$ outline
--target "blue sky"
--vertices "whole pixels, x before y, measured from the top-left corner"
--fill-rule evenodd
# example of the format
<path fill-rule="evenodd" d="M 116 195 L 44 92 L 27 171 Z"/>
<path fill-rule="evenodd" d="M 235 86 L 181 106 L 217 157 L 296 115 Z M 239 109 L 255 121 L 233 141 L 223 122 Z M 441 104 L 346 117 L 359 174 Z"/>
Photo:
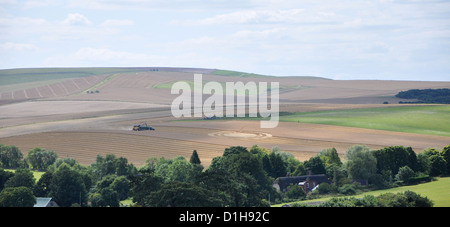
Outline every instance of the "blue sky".
<path fill-rule="evenodd" d="M 131 66 L 192 67 L 225 69 L 279 76 L 318 76 L 336 79 L 373 79 L 450 81 L 450 1 L 428 0 L 400 1 L 392 0 L 340 0 L 211 0 L 207 1 L 189 0 L 0 0 L 0 69 L 38 67 L 118 67 Z"/>

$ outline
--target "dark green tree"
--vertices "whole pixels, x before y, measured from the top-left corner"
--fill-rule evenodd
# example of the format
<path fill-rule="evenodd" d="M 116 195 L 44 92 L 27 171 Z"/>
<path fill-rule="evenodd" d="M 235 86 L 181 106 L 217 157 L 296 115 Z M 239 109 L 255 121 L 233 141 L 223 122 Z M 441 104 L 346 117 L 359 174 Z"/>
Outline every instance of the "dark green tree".
<path fill-rule="evenodd" d="M 285 194 L 286 197 L 290 199 L 302 199 L 306 197 L 306 194 L 302 187 L 301 187 L 297 185 L 289 185 L 287 188 L 287 192 Z"/>
<path fill-rule="evenodd" d="M 405 166 L 400 168 L 395 178 L 397 179 L 395 180 L 399 180 L 403 181 L 407 179 L 415 176 L 415 172 L 408 166 Z"/>
<path fill-rule="evenodd" d="M 50 193 L 50 185 L 52 180 L 52 176 L 53 176 L 52 172 L 45 172 L 40 178 L 36 184 L 33 190 L 34 194 L 38 197 L 48 197 Z"/>
<path fill-rule="evenodd" d="M 14 187 L 6 188 L 0 192 L 0 207 L 33 207 L 36 202 L 36 198 L 33 194 L 32 190 L 30 188 L 21 186 L 22 187 Z"/>
<path fill-rule="evenodd" d="M 10 187 L 18 187 L 23 186 L 28 188 L 33 189 L 33 188 L 35 184 L 35 179 L 33 173 L 28 169 L 17 169 L 14 173 L 14 175 L 6 181 L 5 186 L 5 188 Z"/>
<path fill-rule="evenodd" d="M 233 146 L 231 147 L 225 148 L 223 155 L 222 155 L 223 157 L 234 154 L 239 154 L 248 152 L 248 151 L 246 147 L 238 146 Z"/>
<path fill-rule="evenodd" d="M 128 196 L 130 189 L 130 181 L 124 176 L 119 176 L 114 179 L 114 181 L 110 184 L 110 188 L 114 191 L 117 192 L 119 201 L 120 200 L 123 200 L 128 198 Z"/>
<path fill-rule="evenodd" d="M 87 203 L 87 191 L 84 183 L 82 174 L 77 171 L 72 169 L 66 164 L 61 164 L 58 168 L 54 173 L 51 181 L 50 188 L 50 194 L 59 206 L 68 207 L 76 203 L 82 206 Z"/>
<path fill-rule="evenodd" d="M 402 193 L 387 193 L 379 195 L 377 198 L 379 202 L 380 206 L 389 207 L 432 207 L 433 205 L 433 201 L 432 201 L 426 197 L 423 197 L 416 193 L 412 191 L 406 191 Z"/>
<path fill-rule="evenodd" d="M 210 166 L 207 171 L 224 171 L 230 177 L 237 180 L 241 186 L 243 194 L 241 195 L 245 198 L 244 201 L 238 201 L 237 206 L 259 206 L 263 204 L 261 199 L 267 198 L 269 194 L 275 195 L 276 191 L 272 186 L 273 178 L 269 177 L 265 171 L 264 171 L 262 159 L 260 155 L 254 153 L 250 153 L 245 147 L 231 147 L 224 150 L 224 156 L 220 157 L 214 158 Z"/>
<path fill-rule="evenodd" d="M 106 154 L 106 156 L 104 157 L 100 155 L 97 155 L 96 162 L 90 165 L 95 175 L 99 178 L 103 177 L 104 176 L 115 174 L 116 175 L 123 176 L 132 175 L 137 173 L 137 171 L 136 167 L 132 164 L 128 164 L 128 160 L 126 158 L 122 157 L 117 158 L 114 154 Z"/>
<path fill-rule="evenodd" d="M 420 172 L 425 174 L 429 174 L 431 166 L 430 160 L 428 155 L 423 152 L 421 154 L 420 152 L 417 156 L 418 167 L 416 172 Z"/>
<path fill-rule="evenodd" d="M 280 154 L 276 152 L 271 152 L 268 156 L 270 163 L 271 167 L 271 171 L 266 173 L 270 176 L 274 178 L 287 176 L 286 175 L 287 173 L 287 163 L 285 162 Z"/>
<path fill-rule="evenodd" d="M 14 176 L 14 173 L 10 171 L 6 171 L 2 168 L 0 168 L 0 191 L 3 190 L 4 187 L 6 182 L 12 177 Z"/>
<path fill-rule="evenodd" d="M 171 181 L 190 182 L 194 181 L 195 177 L 202 172 L 203 166 L 196 164 L 189 163 L 183 156 L 179 156 L 172 159 L 168 159 L 162 158 L 158 161 L 154 167 L 155 173 L 156 174 L 163 178 L 166 182 Z"/>
<path fill-rule="evenodd" d="M 201 163 L 200 159 L 196 150 L 194 150 L 190 158 L 190 163 L 193 164 L 201 164 Z"/>
<path fill-rule="evenodd" d="M 392 173 L 393 178 L 398 172 L 400 167 L 407 166 L 413 170 L 413 171 L 417 171 L 418 167 L 417 157 L 414 151 L 410 147 L 406 148 L 402 146 L 389 146 L 391 147 L 386 147 L 380 150 L 372 151 L 373 155 L 376 157 L 377 163 L 377 173 L 380 173 L 384 171 L 390 170 Z"/>
<path fill-rule="evenodd" d="M 450 173 L 450 145 L 449 145 L 445 147 L 444 147 L 441 152 L 441 154 L 444 159 L 446 163 L 447 169 L 447 174 Z"/>
<path fill-rule="evenodd" d="M 225 170 L 218 170 L 216 171 L 208 170 L 203 172 L 198 176 L 196 178 L 195 184 L 212 192 L 216 193 L 216 197 L 221 201 L 221 206 L 228 207 L 234 207 L 243 206 L 246 199 L 244 190 L 245 186 L 241 184 L 239 179 L 237 179 L 232 175 L 228 174 Z"/>
<path fill-rule="evenodd" d="M 105 193 L 107 193 L 107 198 L 112 201 L 112 199 L 118 200 L 119 201 L 128 198 L 129 188 L 130 181 L 124 176 L 109 175 L 104 177 L 96 183 L 94 190 L 94 191 L 99 193 L 104 197 L 106 198 L 104 194 Z M 111 194 L 107 191 L 103 190 L 108 188 L 112 190 L 112 191 L 116 192 L 116 198 L 111 198 Z M 116 203 L 108 203 L 109 206 Z"/>
<path fill-rule="evenodd" d="M 44 149 L 38 148 L 33 148 L 35 149 L 30 150 L 25 158 L 29 165 L 30 164 L 33 169 L 42 170 L 46 170 L 48 166 L 52 165 L 56 160 L 57 156 L 56 152 L 52 151 L 48 151 Z"/>
<path fill-rule="evenodd" d="M 382 194 L 378 196 L 366 195 L 361 199 L 353 197 L 345 197 L 343 198 L 335 197 L 327 201 L 320 203 L 317 207 L 433 207 L 433 202 L 426 197 L 423 197 L 416 193 L 411 191 L 406 191 L 403 193 L 388 193 Z"/>
<path fill-rule="evenodd" d="M 314 174 L 325 174 L 326 172 L 325 166 L 322 160 L 319 156 L 316 156 L 312 157 L 308 160 L 304 162 L 305 167 L 307 171 L 311 171 L 313 175 Z"/>
<path fill-rule="evenodd" d="M 217 198 L 215 193 L 204 188 L 200 187 L 193 183 L 187 182 L 180 182 L 175 181 L 169 182 L 163 184 L 160 190 L 152 192 L 148 197 L 147 195 L 145 202 L 145 206 L 154 207 L 217 207 L 223 204 L 221 200 Z"/>
<path fill-rule="evenodd" d="M 19 167 L 23 156 L 22 152 L 15 146 L 7 146 L 0 144 L 0 167 L 2 166 L 5 168 L 15 168 Z"/>
<path fill-rule="evenodd" d="M 89 194 L 89 200 L 91 203 L 93 207 L 118 207 L 120 206 L 120 202 L 118 198 L 118 193 L 109 187 L 107 187 L 102 189 L 97 192 Z"/>
<path fill-rule="evenodd" d="M 410 99 L 417 99 L 421 101 L 412 101 L 412 103 L 437 103 L 450 104 L 450 89 L 446 88 L 442 89 L 413 89 L 405 91 L 401 91 L 395 96 L 399 98 Z"/>
<path fill-rule="evenodd" d="M 445 175 L 447 172 L 447 166 L 446 162 L 442 156 L 438 154 L 439 155 L 433 155 L 429 157 L 430 161 L 430 176 L 434 176 Z"/>
<path fill-rule="evenodd" d="M 299 176 L 306 175 L 307 173 L 306 167 L 305 167 L 304 163 L 299 163 L 301 164 L 298 164 L 294 171 L 289 175 L 294 176 Z"/>
<path fill-rule="evenodd" d="M 345 167 L 344 166 L 340 166 L 340 167 L 334 165 L 330 165 L 327 169 L 327 175 L 337 187 L 339 187 L 345 184 L 351 183 L 351 180 L 349 179 L 347 171 Z"/>
<path fill-rule="evenodd" d="M 428 156 L 429 157 L 431 157 L 433 155 L 438 155 L 440 154 L 440 150 L 439 150 L 435 148 L 427 148 L 429 149 L 425 149 L 423 153 L 424 154 Z"/>
<path fill-rule="evenodd" d="M 134 173 L 134 167 L 132 164 L 128 164 L 128 160 L 127 159 L 123 157 L 119 157 L 119 158 L 114 159 L 113 163 L 115 170 L 115 174 L 119 176 L 125 176 Z"/>
<path fill-rule="evenodd" d="M 130 184 L 130 195 L 133 199 L 133 202 L 143 207 L 146 203 L 146 196 L 153 192 L 160 190 L 161 186 L 164 181 L 164 179 L 154 173 L 154 170 L 144 169 L 139 171 L 139 174 L 129 176 Z"/>
<path fill-rule="evenodd" d="M 434 202 L 426 197 L 423 197 L 415 192 L 411 191 L 407 190 L 409 191 L 405 191 L 404 194 L 406 197 L 409 203 L 412 207 L 433 207 L 434 203 Z"/>

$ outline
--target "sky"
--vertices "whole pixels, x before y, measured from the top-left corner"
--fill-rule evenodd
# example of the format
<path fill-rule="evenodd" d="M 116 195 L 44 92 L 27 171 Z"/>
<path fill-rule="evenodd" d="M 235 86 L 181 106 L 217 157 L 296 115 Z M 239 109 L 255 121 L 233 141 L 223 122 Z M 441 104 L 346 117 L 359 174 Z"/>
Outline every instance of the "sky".
<path fill-rule="evenodd" d="M 360 79 L 438 81 L 450 81 L 450 0 L 444 0 L 282 0 L 43 0 L 0 0 L 0 69 L 43 67 L 185 67 L 223 69 L 277 76 L 316 76 L 343 80 Z"/>

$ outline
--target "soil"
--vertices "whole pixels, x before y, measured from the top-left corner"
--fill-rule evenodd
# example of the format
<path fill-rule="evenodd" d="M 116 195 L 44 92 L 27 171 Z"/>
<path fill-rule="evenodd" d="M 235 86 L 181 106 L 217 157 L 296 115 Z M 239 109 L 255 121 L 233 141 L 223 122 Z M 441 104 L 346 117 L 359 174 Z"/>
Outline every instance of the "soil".
<path fill-rule="evenodd" d="M 374 150 L 393 145 L 411 146 L 417 153 L 431 147 L 441 148 L 449 144 L 449 137 L 436 136 L 346 127 L 289 122 L 280 122 L 277 128 L 263 130 L 257 120 L 232 120 L 228 119 L 212 120 L 175 119 L 170 112 L 170 104 L 178 95 L 170 95 L 170 89 L 154 88 L 158 84 L 181 80 L 193 79 L 193 73 L 159 71 L 127 74 L 119 74 L 107 82 L 99 81 L 100 76 L 86 80 L 93 84 L 98 83 L 96 88 L 101 92 L 93 94 L 82 92 L 67 94 L 62 84 L 50 86 L 57 95 L 31 100 L 12 100 L 8 94 L 1 95 L 0 106 L 0 144 L 13 145 L 17 146 L 25 156 L 31 148 L 38 147 L 55 151 L 60 158 L 71 157 L 83 164 L 88 165 L 95 162 L 97 155 L 105 155 L 110 153 L 127 158 L 129 162 L 137 166 L 143 165 L 147 159 L 154 157 L 172 158 L 178 156 L 189 158 L 193 150 L 197 150 L 203 165 L 208 166 L 213 158 L 222 155 L 225 148 L 231 146 L 244 146 L 249 148 L 256 145 L 270 149 L 277 146 L 283 151 L 289 152 L 302 162 L 315 155 L 323 149 L 335 147 L 341 156 L 352 145 L 363 144 Z M 386 107 L 381 102 L 397 103 L 399 99 L 392 97 L 399 91 L 416 88 L 435 88 L 450 87 L 450 82 L 373 81 L 341 81 L 295 77 L 283 78 L 271 77 L 253 78 L 216 76 L 207 74 L 202 77 L 206 81 L 279 81 L 282 88 L 280 92 L 280 112 L 302 112 L 339 109 L 377 107 Z M 152 126 L 157 130 L 135 132 L 131 130 L 133 125 L 144 122 Z M 31 96 L 33 91 L 45 92 L 40 86 L 37 90 L 30 88 L 23 95 Z M 20 92 L 9 93 L 17 96 Z"/>

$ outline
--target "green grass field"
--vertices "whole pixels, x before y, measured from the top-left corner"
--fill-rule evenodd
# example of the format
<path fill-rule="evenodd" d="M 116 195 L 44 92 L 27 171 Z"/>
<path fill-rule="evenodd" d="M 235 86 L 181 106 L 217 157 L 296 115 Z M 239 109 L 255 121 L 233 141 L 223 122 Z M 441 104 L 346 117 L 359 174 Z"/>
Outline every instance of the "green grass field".
<path fill-rule="evenodd" d="M 10 69 L 0 70 L 0 85 L 6 85 L 46 81 L 58 80 L 70 78 L 86 77 L 90 76 L 106 74 L 133 72 L 145 71 L 149 69 L 143 68 L 103 68 L 100 67 L 96 68 L 36 68 L 14 69 Z"/>
<path fill-rule="evenodd" d="M 225 70 L 217 70 L 213 72 L 212 73 L 212 74 L 217 75 L 225 76 L 238 77 L 267 77 L 264 75 L 257 74 L 251 73 L 247 73 L 235 71 Z"/>
<path fill-rule="evenodd" d="M 434 207 L 450 207 L 450 177 L 439 178 L 439 180 L 421 184 L 394 188 L 384 190 L 380 190 L 368 192 L 362 194 L 356 197 L 362 197 L 365 195 L 373 195 L 375 196 L 386 193 L 395 193 L 407 191 L 407 190 L 416 192 L 422 196 L 426 196 L 434 202 Z"/>
<path fill-rule="evenodd" d="M 414 133 L 444 136 L 450 137 L 450 105 L 419 105 L 415 106 L 371 108 L 326 111 L 299 113 L 281 116 L 279 121 L 294 122 L 311 123 L 353 127 Z"/>
<path fill-rule="evenodd" d="M 424 197 L 426 197 L 433 201 L 435 207 L 450 207 L 450 177 L 442 177 L 435 181 L 429 182 L 416 185 L 397 187 L 383 190 L 379 190 L 367 192 L 353 196 L 351 197 L 361 198 L 367 195 L 371 195 L 376 196 L 387 193 L 398 193 L 408 191 L 413 191 L 419 194 Z M 324 197 L 319 199 L 300 201 L 306 203 L 326 201 L 332 198 L 330 197 Z M 277 204 L 272 207 L 279 207 L 284 204 Z"/>
<path fill-rule="evenodd" d="M 36 171 L 32 170 L 31 172 L 32 172 L 34 177 L 36 181 L 37 182 L 45 172 L 41 171 Z M 15 170 L 13 169 L 3 169 L 6 171 L 15 172 Z"/>

